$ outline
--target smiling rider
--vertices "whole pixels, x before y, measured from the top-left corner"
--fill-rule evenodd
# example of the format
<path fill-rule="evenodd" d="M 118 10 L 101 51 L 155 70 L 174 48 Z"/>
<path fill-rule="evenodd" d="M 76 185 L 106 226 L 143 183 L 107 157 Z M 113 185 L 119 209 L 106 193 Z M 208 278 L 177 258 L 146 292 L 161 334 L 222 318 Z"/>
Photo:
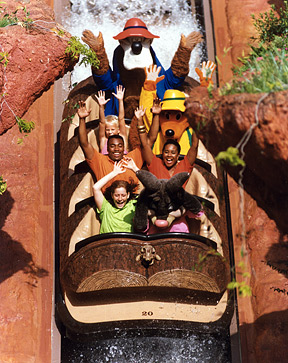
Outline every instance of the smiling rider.
<path fill-rule="evenodd" d="M 143 159 L 146 163 L 149 171 L 159 179 L 169 179 L 174 175 L 181 172 L 189 172 L 191 175 L 197 154 L 199 141 L 194 131 L 192 134 L 192 144 L 183 160 L 179 161 L 181 148 L 179 143 L 174 139 L 168 139 L 164 144 L 162 150 L 162 159 L 156 157 L 151 148 L 151 138 L 149 141 L 143 119 L 145 111 L 140 106 L 135 112 L 138 122 L 138 130 L 141 142 Z M 179 116 L 184 118 L 185 104 L 184 106 L 185 96 L 182 92 L 175 90 L 168 90 L 169 97 L 164 98 L 161 104 L 162 109 L 161 114 L 166 115 L 165 117 L 169 116 L 170 120 L 174 117 L 176 122 Z M 152 123 L 157 122 L 155 130 L 159 130 L 159 118 L 154 118 Z M 155 141 L 155 135 L 151 137 Z M 179 97 L 180 92 L 183 96 Z M 150 129 L 154 129 L 152 125 Z"/>
<path fill-rule="evenodd" d="M 122 136 L 118 135 L 113 135 L 108 137 L 107 146 L 108 155 L 103 155 L 92 146 L 88 139 L 85 120 L 92 110 L 86 110 L 85 102 L 79 101 L 80 108 L 77 111 L 79 118 L 79 142 L 87 163 L 90 167 L 98 180 L 102 178 L 113 171 L 115 161 L 119 161 L 123 159 L 124 153 L 124 141 Z M 138 179 L 133 171 L 126 169 L 121 175 L 117 175 L 106 184 L 103 186 L 102 191 L 106 190 L 115 180 L 122 180 L 138 184 Z M 138 168 L 142 168 L 143 161 L 140 148 L 136 148 L 127 154 L 127 156 L 133 159 Z"/>

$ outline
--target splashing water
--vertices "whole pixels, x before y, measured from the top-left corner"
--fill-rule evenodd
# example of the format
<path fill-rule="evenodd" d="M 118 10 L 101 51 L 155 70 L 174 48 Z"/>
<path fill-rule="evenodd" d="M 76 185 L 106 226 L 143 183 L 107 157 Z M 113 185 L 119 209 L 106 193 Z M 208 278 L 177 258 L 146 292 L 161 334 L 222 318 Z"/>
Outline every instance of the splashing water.
<path fill-rule="evenodd" d="M 64 344 L 62 342 L 62 350 L 61 363 L 107 363 L 165 363 L 231 363 L 230 355 L 229 342 L 223 338 L 220 334 L 208 335 L 210 334 L 195 334 L 181 338 L 149 337 L 121 338 L 98 341 L 93 343 L 82 344 L 69 341 L 66 337 Z"/>
<path fill-rule="evenodd" d="M 67 9 L 62 22 L 65 27 L 72 35 L 81 37 L 83 30 L 87 29 L 90 30 L 97 36 L 100 30 L 103 34 L 105 47 L 111 65 L 112 63 L 113 51 L 120 44 L 112 38 L 123 30 L 125 24 L 128 19 L 136 16 L 145 22 L 150 32 L 159 36 L 159 39 L 154 39 L 152 46 L 164 68 L 169 69 L 173 56 L 179 45 L 181 34 L 187 35 L 191 32 L 200 29 L 195 16 L 192 12 L 190 4 L 185 0 L 165 0 L 161 1 L 151 0 L 129 0 L 124 3 L 123 0 L 116 0 L 112 3 L 106 0 L 71 0 L 71 11 Z M 198 45 L 191 54 L 190 65 L 190 76 L 198 80 L 198 77 L 194 69 L 200 60 L 201 52 L 201 46 Z M 90 67 L 85 68 L 82 64 L 82 67 L 76 66 L 72 76 L 73 83 L 78 82 L 90 76 L 91 72 Z"/>

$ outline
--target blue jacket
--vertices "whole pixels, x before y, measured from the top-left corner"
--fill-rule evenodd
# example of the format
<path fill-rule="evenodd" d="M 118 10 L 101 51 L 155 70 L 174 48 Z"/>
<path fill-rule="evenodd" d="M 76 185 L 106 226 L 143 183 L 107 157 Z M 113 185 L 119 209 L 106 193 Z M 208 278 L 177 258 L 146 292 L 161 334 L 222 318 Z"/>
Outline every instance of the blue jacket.
<path fill-rule="evenodd" d="M 93 78 L 99 90 L 108 91 L 116 93 L 116 87 L 123 84 L 120 78 L 119 68 L 118 68 L 116 60 L 120 51 L 122 51 L 120 44 L 115 50 L 113 56 L 113 71 L 110 66 L 106 74 L 99 76 L 93 73 Z M 185 76 L 181 77 L 177 77 L 172 73 L 171 66 L 166 72 L 158 59 L 152 47 L 150 47 L 153 59 L 155 59 L 156 65 L 161 67 L 161 70 L 159 76 L 165 75 L 165 78 L 157 84 L 157 95 L 162 101 L 165 91 L 168 89 L 177 89 L 184 83 Z M 110 101 L 106 104 L 105 109 L 105 115 L 118 115 L 119 106 L 118 101 L 115 97 L 111 97 Z"/>

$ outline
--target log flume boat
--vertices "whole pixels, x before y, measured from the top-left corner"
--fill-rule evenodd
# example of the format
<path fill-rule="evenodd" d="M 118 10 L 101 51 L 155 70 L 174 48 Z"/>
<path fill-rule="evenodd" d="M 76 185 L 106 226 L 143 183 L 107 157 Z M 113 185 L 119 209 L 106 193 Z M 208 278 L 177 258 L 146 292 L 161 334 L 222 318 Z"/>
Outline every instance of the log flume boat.
<path fill-rule="evenodd" d="M 63 122 L 59 142 L 59 167 L 56 185 L 60 197 L 56 201 L 57 212 L 56 219 L 57 225 L 56 248 L 57 271 L 56 282 L 56 314 L 57 320 L 66 335 L 72 339 L 93 339 L 106 336 L 119 329 L 129 332 L 146 331 L 148 335 L 160 330 L 165 334 L 172 333 L 180 329 L 205 331 L 219 329 L 228 329 L 233 312 L 233 294 L 226 289 L 228 283 L 231 279 L 231 268 L 232 264 L 229 210 L 229 201 L 226 185 L 226 175 L 217 166 L 213 158 L 200 142 L 196 164 L 185 189 L 202 200 L 205 212 L 200 220 L 192 220 L 189 225 L 190 233 L 171 233 L 148 235 L 133 233 L 112 233 L 99 235 L 99 223 L 92 195 L 93 175 L 85 161 L 78 140 L 78 117 L 73 106 L 80 100 L 85 100 L 87 105 L 92 111 L 86 122 L 89 140 L 96 149 L 99 118 L 97 102 L 95 98 L 96 88 L 91 77 L 74 87 L 69 96 L 69 102 L 65 106 L 63 119 L 69 117 L 71 121 Z M 144 255 L 148 247 L 161 259 L 155 258 L 147 262 Z"/>

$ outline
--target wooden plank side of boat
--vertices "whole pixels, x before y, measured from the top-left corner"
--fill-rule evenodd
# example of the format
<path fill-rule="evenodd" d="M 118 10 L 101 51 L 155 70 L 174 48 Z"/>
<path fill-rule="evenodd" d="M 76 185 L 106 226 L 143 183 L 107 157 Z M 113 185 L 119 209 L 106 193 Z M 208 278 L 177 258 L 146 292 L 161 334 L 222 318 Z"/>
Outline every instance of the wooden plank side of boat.
<path fill-rule="evenodd" d="M 191 238 L 171 233 L 145 244 L 135 236 L 133 239 L 129 234 L 113 238 L 108 236 L 99 241 L 92 242 L 71 255 L 61 273 L 61 281 L 66 291 L 78 293 L 98 291 L 96 303 L 100 303 L 102 299 L 108 300 L 107 290 L 112 290 L 122 288 L 126 290 L 123 294 L 123 299 L 129 299 L 129 289 L 145 287 L 145 297 L 151 290 L 151 299 L 159 300 L 157 290 L 159 286 L 159 292 L 163 290 L 160 296 L 164 300 L 171 300 L 174 291 L 174 301 L 186 301 L 188 292 L 192 295 L 192 291 L 198 291 L 198 300 L 202 301 L 201 292 L 209 292 L 211 301 L 219 300 L 226 288 L 227 275 L 227 267 L 225 262 L 210 246 Z M 141 260 L 141 249 L 143 245 L 153 247 L 161 260 L 152 260 L 150 265 Z M 184 289 L 183 296 L 175 290 Z M 188 300 L 190 303 L 192 298 L 189 294 Z M 109 297 L 113 299 L 113 293 Z"/>
<path fill-rule="evenodd" d="M 187 322 L 200 325 L 218 323 L 227 327 L 231 317 L 231 301 L 225 288 L 230 279 L 230 257 L 222 173 L 217 167 L 212 157 L 201 144 L 199 148 L 198 161 L 186 186 L 188 192 L 198 195 L 204 203 L 205 214 L 198 220 L 190 220 L 189 226 L 191 234 L 171 234 L 148 236 L 118 233 L 98 236 L 100 224 L 95 212 L 92 194 L 92 186 L 95 179 L 84 161 L 84 157 L 78 143 L 77 130 L 79 122 L 77 115 L 72 118 L 72 123 L 63 123 L 60 138 L 60 190 L 59 227 L 59 274 L 61 290 L 58 307 L 59 316 L 67 329 L 91 332 L 100 324 L 108 325 L 118 321 L 125 325 L 128 321 L 135 327 L 136 321 L 147 321 L 152 320 L 156 322 Z M 97 130 L 98 106 L 87 80 L 77 86 L 70 96 L 70 105 L 65 107 L 64 117 L 73 116 L 73 104 L 80 99 L 86 100 L 87 107 L 93 109 L 87 124 L 94 128 L 89 131 L 88 139 L 97 150 Z M 145 264 L 141 256 L 141 247 L 150 245 L 159 257 L 150 265 Z"/>

